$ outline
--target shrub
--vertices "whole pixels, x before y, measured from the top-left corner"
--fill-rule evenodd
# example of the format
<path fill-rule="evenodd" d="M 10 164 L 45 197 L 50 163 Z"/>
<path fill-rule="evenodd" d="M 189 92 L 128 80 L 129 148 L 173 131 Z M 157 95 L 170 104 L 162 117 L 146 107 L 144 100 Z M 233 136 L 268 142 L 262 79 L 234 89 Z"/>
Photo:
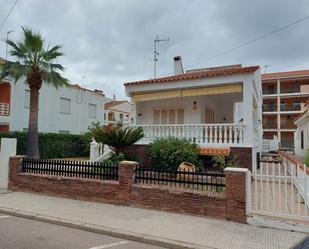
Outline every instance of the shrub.
<path fill-rule="evenodd" d="M 236 154 L 235 156 L 231 158 L 232 157 L 220 156 L 213 156 L 212 159 L 213 164 L 214 162 L 215 167 L 222 170 L 227 167 L 237 167 L 238 165 L 238 160 Z"/>
<path fill-rule="evenodd" d="M 148 151 L 148 155 L 152 161 L 155 168 L 164 169 L 177 170 L 179 165 L 183 162 L 189 162 L 193 164 L 198 168 L 201 166 L 201 162 L 198 157 L 198 148 L 196 144 L 183 139 L 171 138 L 159 138 L 161 139 L 156 139 L 153 143 L 149 144 Z"/>
<path fill-rule="evenodd" d="M 51 133 L 39 133 L 39 141 L 40 157 L 48 159 L 51 158 L 59 158 L 74 157 L 89 156 L 89 144 L 84 140 L 82 135 L 65 134 Z M 20 132 L 14 131 L 16 132 L 10 132 L 0 133 L 0 138 L 17 138 L 17 154 L 21 155 L 25 155 L 27 143 L 27 132 Z"/>
<path fill-rule="evenodd" d="M 306 156 L 304 162 L 308 168 L 309 166 L 309 147 L 307 150 Z"/>

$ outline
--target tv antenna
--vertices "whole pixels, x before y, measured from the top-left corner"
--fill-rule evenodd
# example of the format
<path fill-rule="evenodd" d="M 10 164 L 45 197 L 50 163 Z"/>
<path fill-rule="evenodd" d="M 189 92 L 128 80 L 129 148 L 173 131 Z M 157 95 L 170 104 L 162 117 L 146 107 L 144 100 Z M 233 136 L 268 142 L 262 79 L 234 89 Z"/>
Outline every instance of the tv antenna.
<path fill-rule="evenodd" d="M 265 65 L 264 66 L 264 71 L 265 75 L 267 72 L 267 68 L 271 67 L 271 65 L 267 64 Z"/>
<path fill-rule="evenodd" d="M 161 38 L 161 40 L 157 34 L 154 40 L 154 78 L 156 78 L 156 70 L 157 72 L 156 64 L 158 60 L 159 52 L 157 50 L 157 43 L 167 41 L 165 42 L 169 42 L 170 39 L 168 38 Z"/>

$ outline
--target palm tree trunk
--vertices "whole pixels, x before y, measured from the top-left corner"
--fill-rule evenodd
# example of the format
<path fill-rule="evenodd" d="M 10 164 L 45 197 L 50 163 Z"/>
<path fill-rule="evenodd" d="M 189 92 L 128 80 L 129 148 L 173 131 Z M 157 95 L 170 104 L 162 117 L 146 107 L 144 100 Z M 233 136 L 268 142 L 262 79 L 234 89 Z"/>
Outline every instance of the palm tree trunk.
<path fill-rule="evenodd" d="M 27 147 L 26 156 L 28 157 L 35 158 L 39 158 L 39 154 L 38 135 L 38 116 L 39 96 L 39 91 L 37 87 L 30 87 L 30 110 L 29 117 L 28 130 Z"/>

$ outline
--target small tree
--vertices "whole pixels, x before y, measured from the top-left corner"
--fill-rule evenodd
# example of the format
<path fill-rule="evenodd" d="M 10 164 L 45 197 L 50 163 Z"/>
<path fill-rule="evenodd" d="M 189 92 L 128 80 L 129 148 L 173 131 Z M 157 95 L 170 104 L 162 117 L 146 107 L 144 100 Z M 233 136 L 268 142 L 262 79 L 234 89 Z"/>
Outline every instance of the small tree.
<path fill-rule="evenodd" d="M 114 148 L 114 149 L 117 154 L 121 152 L 124 152 L 125 148 L 131 145 L 132 145 L 144 137 L 144 135 L 142 127 L 135 128 L 131 128 L 129 127 L 123 128 L 121 124 L 116 124 L 118 125 L 110 125 L 104 126 L 100 129 L 97 128 L 93 129 L 93 136 L 97 142 L 102 142 L 102 143 Z"/>

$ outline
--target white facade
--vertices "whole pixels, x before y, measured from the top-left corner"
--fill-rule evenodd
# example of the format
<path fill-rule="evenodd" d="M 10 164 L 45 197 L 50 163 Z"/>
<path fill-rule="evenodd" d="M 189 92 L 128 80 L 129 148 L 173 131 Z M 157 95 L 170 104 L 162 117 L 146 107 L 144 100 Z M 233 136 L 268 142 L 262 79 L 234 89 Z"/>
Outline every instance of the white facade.
<path fill-rule="evenodd" d="M 305 110 L 302 115 L 299 116 L 295 122 L 297 126 L 297 128 L 294 139 L 296 140 L 294 141 L 295 147 L 295 154 L 302 157 L 305 157 L 309 148 L 309 103 L 308 101 L 305 107 Z"/>
<path fill-rule="evenodd" d="M 201 77 L 196 79 L 174 80 L 164 80 L 161 82 L 135 82 L 126 84 L 126 90 L 127 96 L 132 97 L 136 110 L 136 125 L 144 126 L 144 131 L 154 137 L 159 136 L 166 136 L 170 135 L 184 137 L 189 137 L 194 140 L 203 145 L 250 147 L 260 151 L 262 143 L 262 92 L 260 74 L 260 70 L 258 69 L 250 73 L 243 73 L 209 77 Z M 192 91 L 190 96 L 184 97 L 186 90 Z M 205 91 L 204 95 L 199 91 Z M 162 123 L 162 114 L 164 118 Z M 231 91 L 227 91 L 230 87 Z M 218 89 L 222 89 L 221 93 Z"/>
<path fill-rule="evenodd" d="M 104 116 L 105 124 L 114 123 L 121 123 L 126 125 L 133 124 L 134 124 L 135 120 L 135 116 L 134 109 L 133 105 L 128 101 L 112 101 L 110 102 L 105 104 L 105 112 Z"/>
<path fill-rule="evenodd" d="M 43 83 L 39 97 L 39 117 L 38 128 L 39 132 L 47 132 L 79 134 L 87 131 L 89 125 L 93 122 L 104 123 L 104 103 L 111 101 L 103 95 L 104 94 L 88 90 L 75 85 L 68 87 L 62 87 L 57 89 Z M 26 131 L 28 126 L 29 112 L 29 97 L 30 99 L 29 89 L 26 84 L 20 81 L 15 84 L 10 82 L 11 87 L 10 92 L 9 115 L 0 115 L 0 125 L 9 125 L 9 131 Z"/>

